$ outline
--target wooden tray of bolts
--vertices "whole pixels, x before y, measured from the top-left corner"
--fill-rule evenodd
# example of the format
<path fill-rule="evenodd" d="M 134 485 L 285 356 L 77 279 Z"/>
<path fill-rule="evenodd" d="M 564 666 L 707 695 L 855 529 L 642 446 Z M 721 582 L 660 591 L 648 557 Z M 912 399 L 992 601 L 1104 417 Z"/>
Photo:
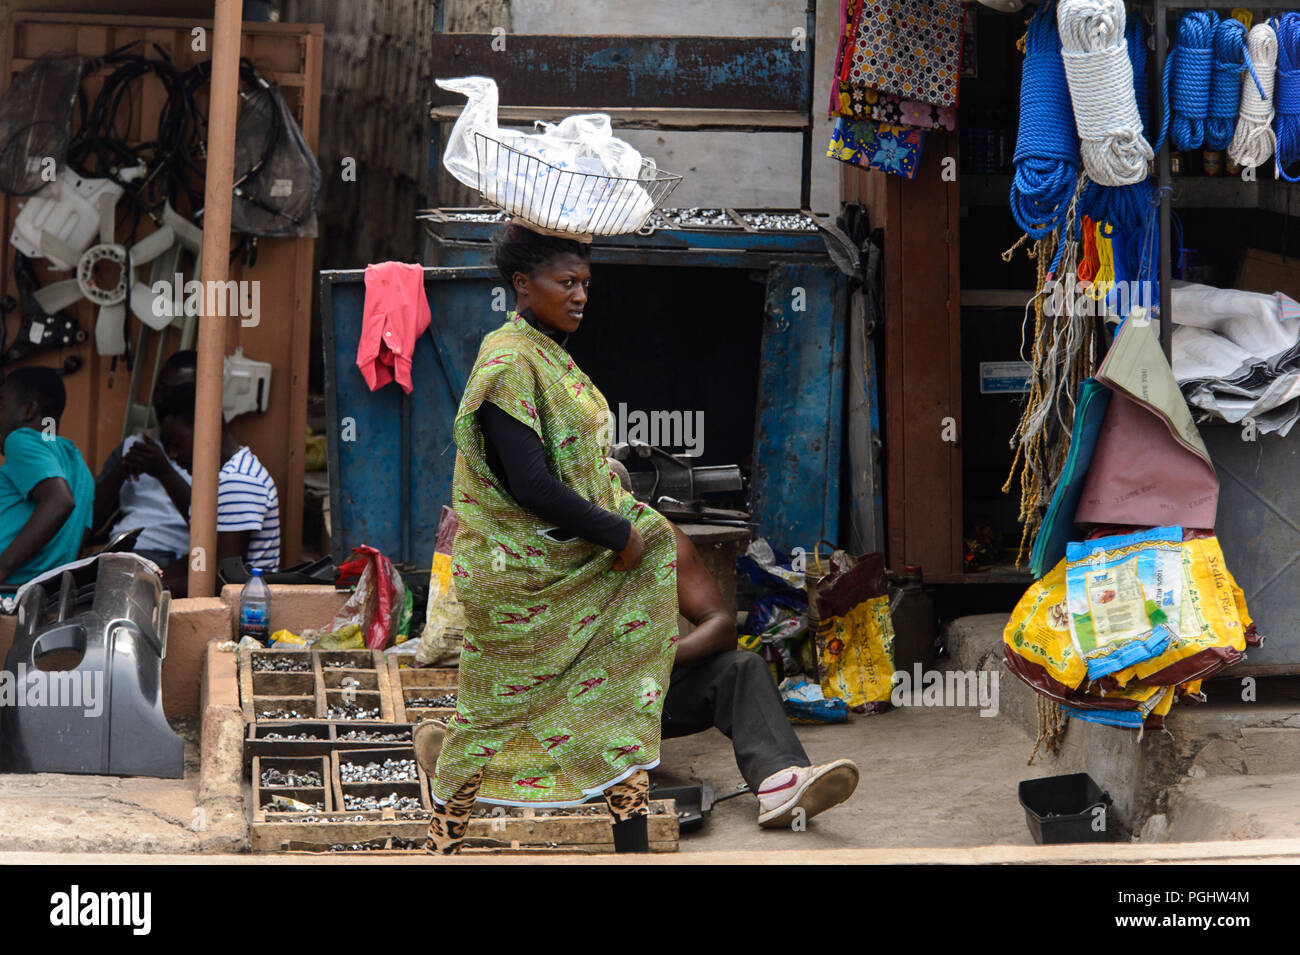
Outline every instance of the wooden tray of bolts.
<path fill-rule="evenodd" d="M 463 854 L 589 854 L 614 852 L 610 813 L 602 801 L 577 807 L 558 809 L 538 809 L 527 807 L 479 806 L 470 820 Z M 311 817 L 278 817 L 253 824 L 249 833 L 253 852 L 322 852 L 395 855 L 422 854 L 427 831 L 428 813 L 388 811 L 378 812 L 324 813 Z M 670 800 L 652 800 L 648 827 L 651 852 L 677 852 L 679 835 L 675 804 Z"/>
<path fill-rule="evenodd" d="M 402 723 L 388 724 L 370 722 L 318 721 L 292 722 L 263 722 L 247 723 L 244 745 L 245 770 L 251 773 L 251 760 L 256 756 L 268 757 L 281 756 L 327 756 L 336 749 L 388 748 L 412 745 L 411 725 Z"/>
<path fill-rule="evenodd" d="M 299 723 L 312 720 L 398 722 L 389 675 L 389 664 L 383 653 L 375 651 L 253 650 L 240 655 L 240 697 L 245 719 L 249 723 Z"/>
<path fill-rule="evenodd" d="M 253 812 L 253 824 L 263 823 L 271 819 L 289 819 L 306 817 L 333 811 L 333 793 L 331 785 L 329 760 L 322 756 L 304 757 L 254 757 L 252 762 Z"/>
<path fill-rule="evenodd" d="M 427 718 L 447 719 L 456 712 L 458 667 L 430 667 L 418 668 L 401 666 L 396 656 L 389 655 L 389 675 L 394 694 L 395 709 L 399 710 L 399 720 L 413 724 Z"/>
<path fill-rule="evenodd" d="M 365 811 L 375 812 L 390 808 L 397 812 L 432 810 L 427 774 L 416 762 L 413 747 L 401 747 L 334 750 L 329 757 L 334 805 L 344 812 Z"/>

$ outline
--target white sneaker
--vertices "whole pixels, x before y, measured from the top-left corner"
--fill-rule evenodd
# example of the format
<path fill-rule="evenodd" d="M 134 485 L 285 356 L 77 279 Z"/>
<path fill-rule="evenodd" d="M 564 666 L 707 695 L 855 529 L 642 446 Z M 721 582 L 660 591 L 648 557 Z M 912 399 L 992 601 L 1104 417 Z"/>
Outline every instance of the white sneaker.
<path fill-rule="evenodd" d="M 765 828 L 785 828 L 790 826 L 798 810 L 802 810 L 805 820 L 847 800 L 856 789 L 859 781 L 859 769 L 851 759 L 840 759 L 829 763 L 811 767 L 791 767 L 768 777 L 761 785 L 758 793 L 759 807 L 758 824 Z"/>

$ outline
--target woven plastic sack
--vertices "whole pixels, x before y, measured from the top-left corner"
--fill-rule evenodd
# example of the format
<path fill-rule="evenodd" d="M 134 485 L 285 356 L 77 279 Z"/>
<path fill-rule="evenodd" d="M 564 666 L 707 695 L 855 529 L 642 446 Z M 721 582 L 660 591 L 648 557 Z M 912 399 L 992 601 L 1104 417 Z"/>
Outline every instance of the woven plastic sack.
<path fill-rule="evenodd" d="M 1066 598 L 1065 560 L 1061 561 L 1028 589 L 1014 609 L 1004 632 L 1004 657 L 1008 669 L 1037 692 L 1057 702 L 1068 702 L 1087 676 L 1087 668 L 1071 639 Z"/>
<path fill-rule="evenodd" d="M 815 634 L 818 668 L 824 697 L 844 699 L 848 706 L 862 712 L 878 713 L 889 710 L 894 668 L 892 654 L 894 634 L 882 554 L 862 555 L 851 569 L 809 582 L 810 603 L 816 608 L 809 618 L 817 620 Z"/>
<path fill-rule="evenodd" d="M 1165 651 L 1159 655 L 1113 674 L 1114 683 L 1124 687 L 1131 679 L 1146 685 L 1172 685 L 1207 679 L 1219 671 L 1240 661 L 1246 648 L 1245 627 L 1238 610 L 1234 582 L 1227 568 L 1218 540 L 1212 537 L 1184 541 L 1181 548 L 1184 575 L 1182 604 L 1178 628 Z"/>
<path fill-rule="evenodd" d="M 1181 546 L 1183 533 L 1180 527 L 1164 527 L 1067 544 L 1066 573 L 1070 628 L 1075 645 L 1088 667 L 1089 678 L 1097 679 L 1162 654 L 1178 628 L 1182 585 Z"/>

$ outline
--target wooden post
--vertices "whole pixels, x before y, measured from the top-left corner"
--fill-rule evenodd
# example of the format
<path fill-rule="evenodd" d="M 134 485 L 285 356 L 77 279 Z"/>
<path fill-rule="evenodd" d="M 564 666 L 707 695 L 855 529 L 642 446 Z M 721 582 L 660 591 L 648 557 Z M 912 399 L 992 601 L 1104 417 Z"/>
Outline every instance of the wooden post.
<path fill-rule="evenodd" d="M 216 0 L 215 8 L 203 227 L 202 273 L 205 290 L 228 280 L 235 135 L 238 106 L 239 62 L 242 33 L 242 0 Z M 221 465 L 222 383 L 227 317 L 208 314 L 208 303 L 219 304 L 220 296 L 206 294 L 200 310 L 191 510 L 191 558 L 188 585 L 189 596 L 212 596 L 215 592 L 217 561 L 217 478 Z"/>

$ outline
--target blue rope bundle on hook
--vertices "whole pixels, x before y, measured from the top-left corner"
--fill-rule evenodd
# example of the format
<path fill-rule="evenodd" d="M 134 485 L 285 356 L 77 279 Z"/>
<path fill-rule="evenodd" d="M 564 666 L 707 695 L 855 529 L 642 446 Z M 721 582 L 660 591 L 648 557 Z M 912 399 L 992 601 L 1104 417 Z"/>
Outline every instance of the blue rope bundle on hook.
<path fill-rule="evenodd" d="M 1292 177 L 1285 168 L 1300 157 L 1300 13 L 1291 12 L 1286 14 L 1274 23 L 1278 46 L 1275 94 L 1276 100 L 1276 163 L 1281 176 L 1291 182 L 1300 181 L 1300 176 Z"/>
<path fill-rule="evenodd" d="M 1247 57 L 1246 44 L 1246 28 L 1239 20 L 1230 17 L 1219 21 L 1214 31 L 1212 72 L 1205 126 L 1204 143 L 1208 149 L 1225 150 L 1231 142 L 1235 129 L 1240 101 L 1241 77 Z"/>
<path fill-rule="evenodd" d="M 1210 10 L 1185 12 L 1179 20 L 1176 45 L 1166 65 L 1165 90 L 1165 119 L 1169 121 L 1169 100 L 1172 95 L 1173 110 L 1170 132 L 1172 148 L 1182 150 L 1198 149 L 1203 145 L 1211 82 L 1211 68 L 1215 30 L 1218 24 L 1218 15 Z"/>
<path fill-rule="evenodd" d="M 1151 141 L 1149 96 L 1146 70 L 1147 56 L 1146 34 L 1141 16 L 1135 15 L 1127 22 L 1126 38 L 1129 57 L 1133 70 L 1135 95 L 1145 137 Z"/>
<path fill-rule="evenodd" d="M 1079 141 L 1061 53 L 1061 43 L 1056 24 L 1056 0 L 1044 0 L 1032 19 L 1027 30 L 1020 100 L 1020 116 L 1010 200 L 1012 213 L 1020 227 L 1033 239 L 1042 239 L 1056 230 L 1064 217 L 1076 187 L 1080 162 Z"/>

